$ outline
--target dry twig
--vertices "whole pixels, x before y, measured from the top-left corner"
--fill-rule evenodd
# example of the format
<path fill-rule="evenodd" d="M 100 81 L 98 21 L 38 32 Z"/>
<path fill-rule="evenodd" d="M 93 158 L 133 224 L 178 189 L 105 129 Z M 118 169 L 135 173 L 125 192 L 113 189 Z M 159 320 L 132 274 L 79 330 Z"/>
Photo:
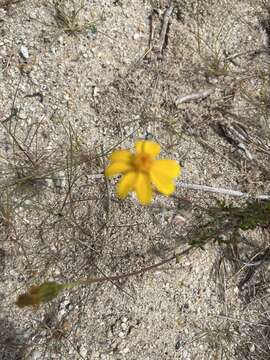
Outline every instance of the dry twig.
<path fill-rule="evenodd" d="M 170 18 L 172 14 L 174 7 L 173 3 L 171 2 L 170 6 L 167 8 L 164 14 L 162 26 L 160 36 L 160 42 L 158 48 L 159 56 L 162 57 L 162 54 L 166 45 L 166 40 L 168 32 Z"/>
<path fill-rule="evenodd" d="M 182 97 L 178 96 L 175 101 L 176 106 L 177 106 L 183 103 L 192 101 L 201 100 L 205 99 L 207 97 L 213 92 L 212 89 L 207 89 L 209 90 L 206 90 L 195 93 L 190 94 Z"/>
<path fill-rule="evenodd" d="M 270 199 L 270 195 L 262 194 L 263 195 L 254 196 L 250 194 L 235 190 L 228 189 L 203 185 L 197 184 L 192 184 L 183 182 L 179 182 L 177 185 L 180 187 L 188 189 L 195 190 L 210 192 L 215 193 L 227 195 L 237 197 L 254 198 L 257 200 L 268 200 Z"/>

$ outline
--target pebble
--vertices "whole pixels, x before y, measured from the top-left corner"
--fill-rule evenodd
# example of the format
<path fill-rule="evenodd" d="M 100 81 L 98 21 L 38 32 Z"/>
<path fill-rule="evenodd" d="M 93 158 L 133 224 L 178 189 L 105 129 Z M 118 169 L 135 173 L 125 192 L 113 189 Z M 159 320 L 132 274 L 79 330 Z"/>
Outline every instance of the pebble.
<path fill-rule="evenodd" d="M 124 338 L 125 337 L 125 333 L 121 331 L 121 333 L 120 331 L 118 336 L 121 338 Z"/>
<path fill-rule="evenodd" d="M 59 318 L 61 319 L 67 312 L 69 310 L 73 307 L 69 300 L 67 299 L 66 299 L 61 302 L 63 303 L 60 303 L 58 314 Z"/>
<path fill-rule="evenodd" d="M 127 330 L 128 326 L 128 324 L 126 323 L 121 323 L 121 327 L 123 331 Z"/>
<path fill-rule="evenodd" d="M 239 288 L 238 287 L 234 287 L 233 291 L 235 295 L 236 293 L 236 296 L 239 292 Z"/>
<path fill-rule="evenodd" d="M 29 57 L 29 52 L 27 47 L 23 45 L 22 45 L 20 49 L 20 54 L 26 61 Z"/>
<path fill-rule="evenodd" d="M 129 348 L 128 347 L 124 348 L 121 352 L 123 354 L 127 354 L 129 352 Z"/>
<path fill-rule="evenodd" d="M 5 46 L 3 44 L 3 48 L 0 44 L 0 56 L 2 57 L 6 57 L 7 55 L 7 50 Z"/>
<path fill-rule="evenodd" d="M 55 47 L 51 47 L 50 50 L 50 51 L 52 54 L 56 54 L 57 51 Z"/>
<path fill-rule="evenodd" d="M 40 351 L 36 350 L 35 350 L 31 353 L 30 358 L 32 360 L 38 360 L 42 358 L 42 353 Z"/>
<path fill-rule="evenodd" d="M 178 351 L 180 350 L 181 346 L 181 341 L 179 340 L 178 339 L 175 345 L 175 350 Z"/>
<path fill-rule="evenodd" d="M 88 353 L 88 349 L 87 346 L 84 346 L 84 345 L 80 347 L 80 354 L 83 358 L 87 358 L 86 357 Z"/>
<path fill-rule="evenodd" d="M 139 33 L 135 33 L 133 36 L 133 38 L 135 41 L 140 39 L 141 35 Z"/>
<path fill-rule="evenodd" d="M 100 354 L 99 359 L 100 360 L 105 360 L 109 358 L 104 354 Z"/>
<path fill-rule="evenodd" d="M 24 202 L 24 206 L 27 207 L 31 207 L 32 205 L 32 201 L 28 199 L 27 198 Z"/>
<path fill-rule="evenodd" d="M 93 86 L 92 89 L 93 93 L 93 97 L 97 97 L 99 92 L 99 88 L 97 86 Z"/>
<path fill-rule="evenodd" d="M 59 36 L 58 41 L 60 44 L 63 44 L 64 40 L 63 36 Z"/>
<path fill-rule="evenodd" d="M 173 218 L 173 224 L 179 226 L 183 226 L 187 221 L 185 217 L 179 214 L 177 215 Z"/>

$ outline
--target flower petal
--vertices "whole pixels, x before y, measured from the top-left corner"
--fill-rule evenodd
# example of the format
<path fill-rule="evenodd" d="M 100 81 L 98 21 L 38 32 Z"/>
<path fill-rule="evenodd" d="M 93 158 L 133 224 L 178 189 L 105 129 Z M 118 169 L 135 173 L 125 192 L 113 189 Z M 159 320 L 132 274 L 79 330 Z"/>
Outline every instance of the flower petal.
<path fill-rule="evenodd" d="M 154 142 L 147 140 L 140 140 L 142 141 L 137 141 L 135 145 L 136 151 L 137 154 L 141 153 L 145 153 L 151 155 L 152 157 L 156 157 L 160 152 L 160 145 Z"/>
<path fill-rule="evenodd" d="M 148 175 L 144 173 L 138 173 L 135 188 L 138 199 L 142 205 L 147 205 L 151 202 L 152 198 L 152 190 L 151 183 L 150 179 Z"/>
<path fill-rule="evenodd" d="M 164 176 L 170 178 L 174 178 L 180 175 L 181 171 L 181 168 L 177 161 L 173 160 L 161 159 L 163 160 L 158 160 L 154 161 L 152 165 L 151 170 L 160 176 Z"/>
<path fill-rule="evenodd" d="M 129 172 L 129 173 L 123 176 L 119 182 L 117 186 L 117 195 L 121 198 L 125 198 L 128 194 L 128 193 L 134 189 L 136 182 L 137 177 L 137 173 L 135 172 Z"/>
<path fill-rule="evenodd" d="M 172 177 L 164 176 L 164 174 L 162 173 L 157 171 L 153 171 L 153 169 L 151 169 L 150 176 L 151 180 L 156 187 L 159 192 L 165 195 L 169 195 L 173 193 L 175 190 L 175 185 L 173 182 L 173 181 Z"/>
<path fill-rule="evenodd" d="M 125 162 L 113 162 L 112 164 L 108 165 L 108 166 L 105 170 L 105 176 L 109 177 L 112 176 L 116 175 L 120 173 L 125 173 L 132 170 L 132 166 L 129 164 Z"/>
<path fill-rule="evenodd" d="M 111 154 L 110 159 L 113 162 L 131 162 L 134 155 L 128 150 L 116 150 Z"/>

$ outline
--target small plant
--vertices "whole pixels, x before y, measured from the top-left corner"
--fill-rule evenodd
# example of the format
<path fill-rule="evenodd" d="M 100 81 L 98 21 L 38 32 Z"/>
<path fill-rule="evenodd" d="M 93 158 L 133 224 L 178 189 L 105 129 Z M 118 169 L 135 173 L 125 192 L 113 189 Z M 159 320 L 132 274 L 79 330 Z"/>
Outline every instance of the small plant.
<path fill-rule="evenodd" d="M 236 342 L 239 335 L 239 330 L 237 324 L 232 323 L 228 320 L 220 321 L 216 325 L 213 321 L 214 319 L 205 319 L 203 324 L 194 323 L 193 325 L 196 330 L 197 334 L 191 341 L 192 342 L 200 343 L 207 349 L 207 353 L 211 353 L 213 357 L 209 356 L 209 359 L 220 359 L 229 360 L 233 358 L 234 349 L 233 348 Z"/>
<path fill-rule="evenodd" d="M 54 13 L 54 17 L 58 28 L 62 30 L 68 34 L 74 34 L 82 32 L 87 29 L 91 29 L 95 32 L 95 27 L 93 23 L 89 22 L 81 22 L 80 17 L 80 12 L 84 9 L 85 5 L 84 1 L 76 2 L 72 0 L 54 0 L 51 4 Z"/>
<path fill-rule="evenodd" d="M 270 201 L 252 201 L 241 207 L 236 207 L 231 205 L 227 205 L 222 202 L 218 202 L 217 205 L 206 210 L 206 214 L 209 222 L 203 224 L 191 237 L 188 244 L 195 246 L 202 247 L 210 241 L 216 242 L 220 244 L 226 244 L 234 242 L 235 239 L 237 239 L 239 230 L 253 230 L 258 226 L 265 227 L 269 226 L 270 218 Z"/>
<path fill-rule="evenodd" d="M 82 285 L 90 285 L 94 283 L 120 279 L 128 277 L 151 270 L 173 260 L 179 261 L 180 256 L 190 252 L 193 249 L 200 248 L 204 248 L 206 244 L 212 243 L 218 243 L 221 247 L 223 244 L 236 246 L 240 238 L 239 231 L 253 230 L 258 226 L 265 227 L 269 226 L 270 218 L 270 201 L 261 202 L 253 201 L 241 207 L 237 207 L 220 202 L 216 206 L 208 208 L 206 211 L 208 221 L 190 232 L 188 239 L 189 247 L 180 254 L 176 253 L 170 258 L 163 261 L 162 262 L 132 273 L 102 278 L 91 278 L 71 283 L 61 284 L 57 284 L 57 289 L 69 288 Z M 106 169 L 105 174 L 109 176 L 119 173 L 124 173 L 123 178 L 132 176 L 132 182 L 129 182 L 126 190 L 122 192 L 121 187 L 117 190 L 120 197 L 126 197 L 129 191 L 136 189 L 138 198 L 142 204 L 148 204 L 151 200 L 151 188 L 150 179 L 136 183 L 137 176 L 140 176 L 141 166 L 147 166 L 147 170 L 143 178 L 149 176 L 149 165 L 144 158 L 145 154 L 153 156 L 158 154 L 160 149 L 158 144 L 148 141 L 139 141 L 135 144 L 137 152 L 135 156 L 127 150 L 122 150 L 114 151 L 110 158 L 112 162 Z M 37 305 L 50 301 L 58 296 L 59 291 L 53 291 L 54 296 L 48 296 L 36 299 L 37 294 L 43 294 L 43 289 L 50 291 L 56 283 L 45 283 L 39 286 L 31 287 L 26 294 L 20 295 L 17 301 L 17 305 L 21 307 Z M 171 187 L 172 178 L 181 171 L 178 164 L 172 160 L 154 160 L 151 156 L 148 160 L 155 161 L 158 170 L 164 185 Z M 167 169 L 167 176 L 164 175 L 165 168 Z M 171 170 L 174 175 L 168 176 Z M 165 164 L 164 168 L 158 165 Z M 156 180 L 152 182 L 156 185 Z M 170 195 L 167 191 L 165 195 Z M 165 189 L 158 188 L 160 191 Z M 148 194 L 147 198 L 144 194 Z"/>
<path fill-rule="evenodd" d="M 197 58 L 199 64 L 199 68 L 203 70 L 206 77 L 217 77 L 231 75 L 232 72 L 230 64 L 227 60 L 225 55 L 226 53 L 226 47 L 229 40 L 232 28 L 227 26 L 229 10 L 228 4 L 224 4 L 225 9 L 222 10 L 223 16 L 220 16 L 220 20 L 217 24 L 209 23 L 204 20 L 216 11 L 215 7 L 217 4 L 212 3 L 210 7 L 208 3 L 198 1 L 194 7 L 191 6 L 190 15 L 190 19 L 191 25 L 189 30 L 192 40 L 186 46 L 192 50 L 192 52 Z"/>

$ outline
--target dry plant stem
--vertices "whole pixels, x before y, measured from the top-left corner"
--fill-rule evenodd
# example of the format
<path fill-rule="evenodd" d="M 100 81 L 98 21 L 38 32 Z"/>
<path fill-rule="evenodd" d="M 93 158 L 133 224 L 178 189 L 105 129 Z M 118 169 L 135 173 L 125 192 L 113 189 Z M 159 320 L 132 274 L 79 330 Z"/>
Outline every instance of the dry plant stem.
<path fill-rule="evenodd" d="M 205 185 L 196 184 L 181 182 L 177 183 L 177 186 L 188 189 L 215 193 L 222 194 L 230 196 L 239 197 L 251 198 L 258 200 L 270 200 L 270 195 L 264 194 L 256 196 L 254 196 L 250 194 L 235 190 L 227 189 L 223 188 L 213 187 Z M 91 177 L 96 178 L 98 179 L 104 177 L 103 173 L 99 173 L 101 174 L 92 174 Z"/>
<path fill-rule="evenodd" d="M 204 99 L 210 95 L 213 92 L 212 89 L 208 89 L 208 90 L 201 91 L 196 93 L 194 93 L 181 97 L 178 96 L 175 101 L 176 105 L 179 105 L 183 103 L 192 101 L 197 100 Z"/>
<path fill-rule="evenodd" d="M 260 327 L 264 327 L 269 329 L 269 325 L 261 323 L 255 322 L 257 323 L 251 323 L 253 322 L 242 320 L 244 319 L 230 317 L 225 315 L 216 315 L 216 317 L 223 319 L 230 320 L 235 322 L 239 322 L 244 324 L 260 326 Z M 212 317 L 215 318 L 215 316 Z"/>
<path fill-rule="evenodd" d="M 170 6 L 167 9 L 164 14 L 163 22 L 161 31 L 160 36 L 160 42 L 158 50 L 160 54 L 161 57 L 166 44 L 166 38 L 168 31 L 169 21 L 173 11 L 174 7 L 173 3 L 171 2 Z"/>
<path fill-rule="evenodd" d="M 181 252 L 174 255 L 160 262 L 141 269 L 129 273 L 118 275 L 102 277 L 103 278 L 88 278 L 88 279 L 76 282 L 79 285 L 89 285 L 95 283 L 102 283 L 108 281 L 113 281 L 128 278 L 130 277 L 139 275 L 156 269 L 163 265 L 168 263 L 175 259 L 177 259 L 181 256 L 188 254 L 194 247 L 190 246 Z"/>
<path fill-rule="evenodd" d="M 149 17 L 149 35 L 148 46 L 148 50 L 149 52 L 152 48 L 152 44 L 154 37 L 153 21 L 154 13 L 153 10 Z"/>
<path fill-rule="evenodd" d="M 197 184 L 193 184 L 181 182 L 177 183 L 178 187 L 194 190 L 204 191 L 209 192 L 227 195 L 231 196 L 238 197 L 252 198 L 258 200 L 268 200 L 270 199 L 270 195 L 262 194 L 263 195 L 253 196 L 251 194 L 245 193 L 240 191 L 214 187 L 203 185 Z"/>

